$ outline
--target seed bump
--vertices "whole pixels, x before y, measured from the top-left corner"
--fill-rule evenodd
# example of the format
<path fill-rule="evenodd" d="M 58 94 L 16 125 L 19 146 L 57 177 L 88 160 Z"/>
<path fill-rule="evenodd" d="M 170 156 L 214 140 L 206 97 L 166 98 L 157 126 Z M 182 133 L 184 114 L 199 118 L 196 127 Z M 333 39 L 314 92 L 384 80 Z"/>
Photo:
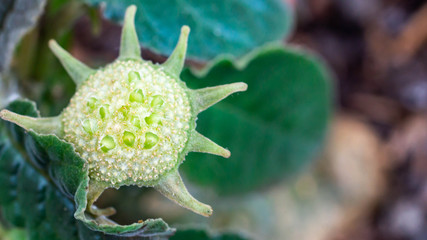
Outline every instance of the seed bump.
<path fill-rule="evenodd" d="M 94 127 L 95 129 L 94 123 L 89 119 L 85 119 L 87 120 L 84 120 L 82 124 L 84 131 L 91 135 L 94 133 Z"/>
<path fill-rule="evenodd" d="M 139 118 L 134 116 L 135 117 L 132 117 L 131 121 L 132 125 L 140 129 L 141 127 L 141 122 Z"/>
<path fill-rule="evenodd" d="M 116 144 L 113 137 L 108 135 L 104 137 L 101 141 L 101 149 L 103 152 L 107 152 L 112 149 L 115 148 Z"/>
<path fill-rule="evenodd" d="M 139 81 L 141 80 L 140 74 L 138 72 L 134 71 L 130 71 L 128 74 L 128 81 L 129 83 Z"/>
<path fill-rule="evenodd" d="M 109 115 L 109 106 L 110 105 L 106 104 L 99 109 L 99 113 L 101 118 L 104 119 Z"/>
<path fill-rule="evenodd" d="M 160 114 L 154 113 L 149 116 L 145 118 L 146 123 L 150 125 L 156 124 L 160 122 L 161 118 Z"/>
<path fill-rule="evenodd" d="M 135 141 L 135 136 L 132 132 L 126 131 L 125 131 L 123 135 L 123 141 L 127 146 L 132 147 L 134 145 Z"/>
<path fill-rule="evenodd" d="M 134 102 L 143 103 L 143 99 L 144 97 L 143 93 L 141 89 L 137 89 L 132 92 L 131 93 L 129 97 L 129 101 L 132 102 Z"/>
<path fill-rule="evenodd" d="M 155 134 L 151 132 L 147 132 L 145 135 L 145 139 L 144 148 L 146 149 L 150 149 L 154 147 L 158 142 L 159 141 L 159 137 Z"/>
<path fill-rule="evenodd" d="M 87 103 L 87 105 L 90 109 L 94 109 L 96 107 L 98 100 L 98 99 L 94 97 L 90 97 Z"/>
<path fill-rule="evenodd" d="M 151 102 L 151 106 L 154 107 L 158 107 L 162 106 L 164 102 L 161 96 L 160 95 L 156 95 L 154 96 L 153 97 L 153 98 Z"/>

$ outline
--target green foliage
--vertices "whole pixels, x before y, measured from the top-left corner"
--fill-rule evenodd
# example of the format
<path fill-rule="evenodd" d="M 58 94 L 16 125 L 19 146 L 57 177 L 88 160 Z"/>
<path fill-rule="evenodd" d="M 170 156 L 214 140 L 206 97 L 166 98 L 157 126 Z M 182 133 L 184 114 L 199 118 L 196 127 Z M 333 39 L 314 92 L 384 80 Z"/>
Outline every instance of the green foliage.
<path fill-rule="evenodd" d="M 0 202 L 2 214 L 6 221 L 14 227 L 25 228 L 30 239 L 76 239 L 79 233 L 76 228 L 77 222 L 73 216 L 74 207 L 72 201 L 65 197 L 46 179 L 29 164 L 23 158 L 6 137 L 5 129 L 1 127 L 0 158 L 0 178 L 2 183 L 2 188 L 0 188 Z M 15 137 L 20 138 L 24 137 L 20 132 L 14 132 Z"/>
<path fill-rule="evenodd" d="M 188 70 L 182 73 L 181 77 L 191 89 L 239 81 L 245 82 L 249 86 L 247 92 L 227 99 L 201 114 L 198 121 L 198 131 L 210 137 L 216 142 L 228 147 L 232 153 L 230 159 L 224 160 L 213 156 L 194 153 L 190 154 L 182 168 L 190 180 L 207 186 L 211 186 L 220 193 L 227 194 L 236 194 L 249 191 L 269 184 L 278 179 L 294 175 L 314 159 L 314 155 L 320 148 L 327 129 L 327 124 L 330 116 L 331 100 L 331 76 L 321 61 L 303 50 L 278 46 L 270 46 L 251 54 L 237 62 L 227 59 L 218 60 L 203 72 L 193 73 Z"/>
<path fill-rule="evenodd" d="M 280 41 L 287 37 L 292 27 L 292 13 L 290 7 L 282 0 L 201 0 L 159 0 L 155 1 L 145 0 L 140 1 L 126 0 L 83 0 L 92 5 L 107 4 L 103 16 L 117 22 L 122 20 L 126 8 L 131 4 L 135 4 L 138 9 L 135 23 L 141 44 L 163 55 L 170 55 L 176 43 L 182 25 L 188 25 L 191 29 L 187 56 L 192 59 L 209 60 L 221 54 L 230 54 L 236 56 L 241 56 L 255 48 L 272 41 Z"/>

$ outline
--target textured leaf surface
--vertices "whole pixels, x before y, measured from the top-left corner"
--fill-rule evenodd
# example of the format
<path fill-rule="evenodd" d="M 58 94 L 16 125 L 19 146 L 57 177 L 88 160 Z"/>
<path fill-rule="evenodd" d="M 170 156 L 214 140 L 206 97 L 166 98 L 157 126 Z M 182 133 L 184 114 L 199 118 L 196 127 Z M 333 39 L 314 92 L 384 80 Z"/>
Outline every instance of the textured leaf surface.
<path fill-rule="evenodd" d="M 51 184 L 39 173 L 23 159 L 18 151 L 12 145 L 5 135 L 4 129 L 2 127 L 0 146 L 0 177 L 2 184 L 0 191 L 0 201 L 3 217 L 11 224 L 16 227 L 25 228 L 29 239 L 78 239 L 77 224 L 79 223 L 73 218 L 74 207 L 72 201 L 66 198 Z"/>
<path fill-rule="evenodd" d="M 306 52 L 301 50 L 276 46 L 270 46 L 251 54 L 239 62 L 235 63 L 227 59 L 220 60 L 215 63 L 203 73 L 193 74 L 188 70 L 182 73 L 181 78 L 187 83 L 190 88 L 196 88 L 242 81 L 248 84 L 248 91 L 230 97 L 204 112 L 199 117 L 197 129 L 203 134 L 221 145 L 229 148 L 232 156 L 228 159 L 222 159 L 211 155 L 192 153 L 188 156 L 181 168 L 191 180 L 201 184 L 214 187 L 218 192 L 225 194 L 235 194 L 245 192 L 271 183 L 276 180 L 293 175 L 313 160 L 315 153 L 321 147 L 326 131 L 331 109 L 331 78 L 327 70 L 320 60 Z"/>
<path fill-rule="evenodd" d="M 6 71 L 9 67 L 11 57 L 16 45 L 20 39 L 30 28 L 34 26 L 45 5 L 46 0 L 17 0 L 13 1 L 9 0 L 2 0 L 0 7 L 0 72 Z"/>
<path fill-rule="evenodd" d="M 130 0 L 84 0 L 89 4 L 98 5 L 104 2 L 106 6 L 104 14 L 107 18 L 116 21 L 121 21 L 127 6 L 134 4 L 138 7 L 135 24 L 140 41 L 143 47 L 147 47 L 163 55 L 169 56 L 175 46 L 182 25 L 188 25 L 191 29 L 187 56 L 194 59 L 207 60 L 224 53 L 240 56 L 267 42 L 282 40 L 289 34 L 292 22 L 292 15 L 289 7 L 281 0 L 176 0 L 159 0 L 155 1 L 145 0 L 138 1 Z"/>
<path fill-rule="evenodd" d="M 84 213 L 86 205 L 87 168 L 82 160 L 75 154 L 71 145 L 60 140 L 54 135 L 42 136 L 38 135 L 33 132 L 26 133 L 19 127 L 11 123 L 7 123 L 11 137 L 16 143 L 23 143 L 22 149 L 29 160 L 25 162 L 20 152 L 14 148 L 6 136 L 5 130 L 1 128 L 0 157 L 0 178 L 4 184 L 0 189 L 0 203 L 4 217 L 15 227 L 26 228 L 31 239 L 94 239 L 98 238 L 117 239 L 121 236 L 104 235 L 98 232 L 92 232 L 79 221 L 74 218 L 75 207 L 72 200 L 74 195 L 77 206 L 76 217 L 84 222 L 92 229 L 115 235 L 130 236 L 139 236 L 143 239 L 150 236 L 164 237 L 173 233 L 173 229 L 169 228 L 167 224 L 160 219 L 148 220 L 144 222 L 126 226 L 101 224 Z M 20 100 L 11 103 L 8 109 L 21 114 L 37 117 L 38 113 L 33 102 Z"/>

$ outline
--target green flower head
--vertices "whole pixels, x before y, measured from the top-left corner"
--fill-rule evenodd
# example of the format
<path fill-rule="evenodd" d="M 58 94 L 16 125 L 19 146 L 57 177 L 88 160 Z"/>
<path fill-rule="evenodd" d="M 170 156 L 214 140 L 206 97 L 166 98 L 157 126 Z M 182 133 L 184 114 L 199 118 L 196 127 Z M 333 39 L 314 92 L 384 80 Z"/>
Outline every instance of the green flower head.
<path fill-rule="evenodd" d="M 49 46 L 77 85 L 77 90 L 70 103 L 59 116 L 47 118 L 35 118 L 19 115 L 6 110 L 1 111 L 0 117 L 40 134 L 53 134 L 71 144 L 78 155 L 85 160 L 89 170 L 89 186 L 87 211 L 95 215 L 102 215 L 97 208 L 92 205 L 104 190 L 109 187 L 118 188 L 123 185 L 152 186 L 164 195 L 182 206 L 207 217 L 213 213 L 211 207 L 195 200 L 187 191 L 177 170 L 189 152 L 203 152 L 228 157 L 231 153 L 195 131 L 197 114 L 234 92 L 245 91 L 248 86 L 244 83 L 237 83 L 195 90 L 190 89 L 178 78 L 183 68 L 187 45 L 187 40 L 190 29 L 183 25 L 177 46 L 165 63 L 159 65 L 142 59 L 140 55 L 140 47 L 134 25 L 136 6 L 130 6 L 126 12 L 122 34 L 119 58 L 103 68 L 93 70 L 70 55 L 53 40 L 49 41 Z"/>

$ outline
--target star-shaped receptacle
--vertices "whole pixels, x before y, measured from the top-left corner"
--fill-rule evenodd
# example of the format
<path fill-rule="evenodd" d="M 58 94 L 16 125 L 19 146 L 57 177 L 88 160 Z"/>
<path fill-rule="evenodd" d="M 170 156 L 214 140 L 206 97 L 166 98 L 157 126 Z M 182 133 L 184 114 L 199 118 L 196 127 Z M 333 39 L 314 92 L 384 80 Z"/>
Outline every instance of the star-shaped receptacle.
<path fill-rule="evenodd" d="M 142 59 L 140 55 L 140 47 L 134 24 L 136 6 L 130 6 L 126 12 L 122 35 L 119 58 L 110 64 L 97 70 L 88 67 L 73 57 L 51 39 L 49 45 L 77 86 L 77 90 L 68 107 L 57 117 L 43 118 L 35 118 L 19 115 L 6 110 L 0 111 L 0 117 L 39 134 L 53 134 L 73 145 L 75 152 L 88 163 L 90 180 L 87 198 L 87 210 L 95 215 L 104 215 L 112 211 L 103 211 L 91 206 L 107 187 L 119 187 L 125 185 L 133 185 L 153 187 L 173 201 L 201 215 L 208 216 L 212 214 L 211 207 L 199 202 L 190 195 L 184 185 L 178 171 L 179 166 L 189 152 L 204 152 L 229 157 L 231 153 L 200 134 L 195 130 L 197 114 L 234 92 L 245 91 L 248 86 L 244 83 L 236 83 L 194 90 L 190 89 L 180 80 L 179 76 L 184 65 L 189 28 L 183 25 L 177 46 L 166 62 L 160 65 Z"/>

